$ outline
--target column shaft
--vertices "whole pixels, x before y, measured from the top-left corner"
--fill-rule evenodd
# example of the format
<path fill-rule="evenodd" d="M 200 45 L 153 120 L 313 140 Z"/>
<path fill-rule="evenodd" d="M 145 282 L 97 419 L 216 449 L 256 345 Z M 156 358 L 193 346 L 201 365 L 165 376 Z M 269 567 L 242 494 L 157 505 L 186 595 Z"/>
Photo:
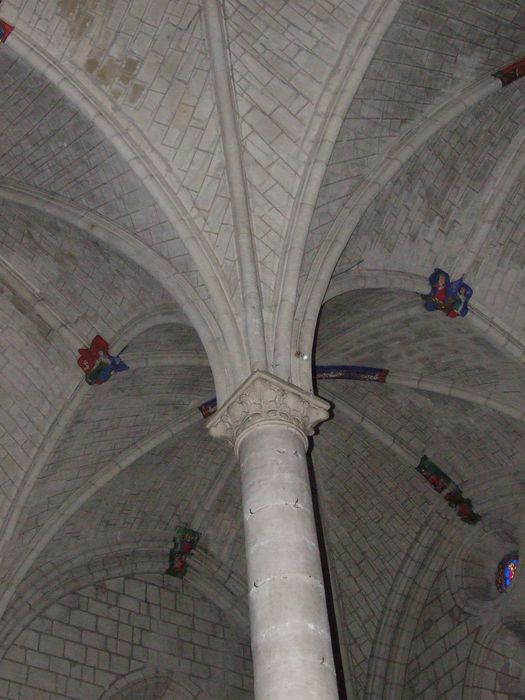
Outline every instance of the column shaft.
<path fill-rule="evenodd" d="M 237 445 L 242 477 L 243 505 L 248 574 L 250 617 L 256 700 L 337 700 L 338 696 L 323 580 L 305 453 L 306 438 L 300 430 L 285 421 L 256 424 L 240 435 Z"/>

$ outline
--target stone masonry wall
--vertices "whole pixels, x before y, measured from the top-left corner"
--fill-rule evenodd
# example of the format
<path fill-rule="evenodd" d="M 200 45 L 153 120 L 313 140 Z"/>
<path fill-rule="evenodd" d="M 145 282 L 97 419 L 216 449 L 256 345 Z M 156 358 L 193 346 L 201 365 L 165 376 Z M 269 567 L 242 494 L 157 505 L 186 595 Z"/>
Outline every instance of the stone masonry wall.
<path fill-rule="evenodd" d="M 155 674 L 186 678 L 199 688 L 199 698 L 214 698 L 218 700 L 248 700 L 251 696 L 251 665 L 248 643 L 236 637 L 223 613 L 213 604 L 178 581 L 152 574 L 102 580 L 63 597 L 34 619 L 21 634 L 0 663 L 0 697 L 10 700 L 94 700 L 100 697 L 118 681 L 121 689 L 128 674 L 156 669 Z"/>

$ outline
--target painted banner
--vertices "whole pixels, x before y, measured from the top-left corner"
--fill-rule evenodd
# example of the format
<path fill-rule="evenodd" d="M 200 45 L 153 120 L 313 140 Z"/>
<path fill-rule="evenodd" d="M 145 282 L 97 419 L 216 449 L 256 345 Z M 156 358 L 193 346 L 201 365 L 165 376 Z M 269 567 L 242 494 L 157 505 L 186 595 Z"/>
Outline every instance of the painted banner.
<path fill-rule="evenodd" d="M 215 397 L 203 403 L 198 407 L 203 417 L 208 417 L 213 414 L 217 411 L 217 400 Z"/>
<path fill-rule="evenodd" d="M 5 43 L 5 42 L 11 33 L 14 29 L 14 26 L 1 19 L 0 20 L 0 43 Z"/>
<path fill-rule="evenodd" d="M 363 381 L 371 381 L 384 383 L 388 374 L 389 370 L 381 368 L 368 367 L 364 366 L 342 365 L 335 365 L 333 366 L 316 366 L 314 369 L 314 376 L 318 379 L 343 379 Z"/>
<path fill-rule="evenodd" d="M 443 312 L 449 317 L 454 318 L 459 316 L 464 317 L 468 314 L 468 303 L 473 293 L 472 288 L 463 281 L 463 276 L 457 280 L 451 281 L 448 273 L 439 268 L 435 268 L 429 279 L 430 293 L 420 295 L 424 303 L 424 308 L 428 311 L 432 311 L 439 310 Z"/>
<path fill-rule="evenodd" d="M 508 65 L 493 73 L 493 77 L 500 79 L 502 83 L 502 87 L 508 85 L 522 77 L 525 76 L 525 57 Z"/>
<path fill-rule="evenodd" d="M 481 516 L 474 511 L 472 502 L 469 498 L 464 498 L 461 490 L 457 484 L 433 462 L 425 455 L 423 455 L 416 469 L 427 481 L 433 489 L 443 497 L 449 506 L 455 509 L 456 513 L 460 519 L 468 524 L 475 524 L 480 521 Z"/>
<path fill-rule="evenodd" d="M 170 550 L 169 555 L 169 564 L 168 568 L 164 574 L 179 578 L 183 578 L 187 571 L 188 565 L 188 558 L 196 548 L 202 534 L 185 526 L 178 526 L 175 531 L 175 536 L 173 540 L 173 546 Z"/>
<path fill-rule="evenodd" d="M 113 357 L 109 351 L 109 345 L 105 339 L 100 335 L 96 335 L 92 340 L 89 348 L 80 348 L 78 351 L 77 365 L 85 372 L 85 380 L 89 385 L 98 384 L 102 384 L 109 380 L 112 375 L 129 369 L 128 365 L 125 364 L 119 355 Z"/>

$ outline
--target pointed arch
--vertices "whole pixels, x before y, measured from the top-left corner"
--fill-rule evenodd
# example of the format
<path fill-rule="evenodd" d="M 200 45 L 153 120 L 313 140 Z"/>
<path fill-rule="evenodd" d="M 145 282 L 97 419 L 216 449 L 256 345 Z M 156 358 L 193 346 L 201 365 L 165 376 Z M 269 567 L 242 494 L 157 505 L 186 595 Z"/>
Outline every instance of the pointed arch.
<path fill-rule="evenodd" d="M 46 585 L 39 591 L 40 595 L 35 596 L 35 586 L 31 584 L 31 577 L 25 583 L 27 587 L 19 590 L 20 594 L 10 612 L 9 620 L 5 622 L 0 635 L 0 658 L 23 630 L 33 619 L 61 597 L 100 580 L 136 574 L 161 573 L 165 570 L 167 556 L 172 540 L 167 532 L 149 531 L 142 534 L 142 539 L 138 542 L 134 533 L 117 542 L 111 544 L 98 542 L 88 553 L 80 549 L 73 552 L 62 560 L 51 564 L 45 574 Z M 212 602 L 226 614 L 235 628 L 240 631 L 247 627 L 246 618 L 239 606 L 238 597 L 244 593 L 245 586 L 232 571 L 225 567 L 211 555 L 201 550 L 196 550 L 185 578 L 198 593 Z M 43 576 L 35 571 L 34 576 Z"/>
<path fill-rule="evenodd" d="M 19 490 L 17 499 L 10 506 L 8 514 L 0 524 L 0 552 L 6 550 L 14 533 L 25 505 L 39 476 L 51 457 L 90 389 L 83 381 L 79 381 L 41 442 L 35 460 L 26 474 Z M 83 491 L 93 489 L 94 492 L 117 474 L 147 452 L 179 432 L 201 421 L 202 417 L 198 410 L 189 408 L 179 419 L 168 425 L 160 428 L 152 434 L 146 435 L 141 442 L 118 456 L 115 463 L 111 464 L 104 470 L 98 474 L 94 482 L 89 482 L 80 493 L 81 500 L 73 509 L 73 513 L 91 494 Z M 156 307 L 132 320 L 115 338 L 115 342 L 128 342 L 134 337 L 158 325 L 173 320 L 173 309 Z M 69 508 L 75 500 L 75 491 L 68 500 Z M 60 510 L 55 513 L 55 519 L 60 518 L 63 514 Z"/>
<path fill-rule="evenodd" d="M 206 283 L 215 307 L 207 313 L 216 317 L 228 356 L 230 372 L 235 379 L 225 378 L 229 393 L 249 371 L 246 349 L 232 304 L 227 284 L 215 254 L 196 226 L 178 194 L 182 187 L 169 165 L 156 151 L 137 126 L 125 117 L 121 111 L 114 110 L 110 99 L 87 78 L 81 69 L 70 66 L 66 69 L 55 62 L 51 56 L 35 45 L 24 31 L 23 22 L 17 22 L 17 31 L 10 39 L 10 46 L 15 52 L 43 75 L 83 113 L 108 140 L 135 173 L 178 233 Z"/>
<path fill-rule="evenodd" d="M 311 144 L 310 153 L 292 212 L 286 235 L 286 244 L 280 261 L 274 298 L 274 308 L 278 309 L 274 325 L 271 351 L 277 375 L 287 379 L 290 373 L 290 352 L 293 321 L 296 305 L 297 288 L 305 244 L 311 219 L 326 169 L 343 120 L 379 45 L 401 6 L 401 0 L 373 0 L 367 3 L 341 50 L 339 58 L 318 101 L 315 114 L 327 115 L 319 125 L 317 120 L 313 121 L 304 138 L 305 143 Z"/>
<path fill-rule="evenodd" d="M 118 455 L 116 459 L 103 468 L 96 476 L 71 494 L 61 506 L 57 509 L 39 537 L 28 545 L 25 557 L 22 562 L 15 562 L 16 570 L 9 577 L 9 584 L 5 586 L 4 590 L 0 598 L 0 616 L 4 612 L 15 594 L 18 586 L 25 576 L 36 559 L 65 522 L 93 495 L 123 470 L 131 465 L 138 459 L 184 430 L 201 421 L 202 417 L 196 409 L 189 409 L 177 420 L 147 435 L 139 442 Z M 37 477 L 33 472 L 31 482 L 24 489 L 25 502 Z M 12 533 L 16 523 L 10 523 L 8 535 Z M 20 514 L 21 507 L 18 502 L 16 510 L 16 516 Z"/>
<path fill-rule="evenodd" d="M 377 166 L 350 197 L 335 221 L 317 253 L 307 277 L 297 304 L 293 336 L 292 347 L 310 348 L 313 341 L 319 310 L 329 284 L 330 278 L 339 258 L 365 212 L 377 196 L 400 171 L 404 164 L 435 134 L 452 120 L 483 99 L 501 88 L 500 81 L 489 76 L 458 90 L 427 112 L 414 124 L 398 138 L 386 152 Z M 304 382 L 300 366 L 292 365 L 292 380 L 296 383 Z"/>
<path fill-rule="evenodd" d="M 223 360 L 228 340 L 223 334 L 217 319 L 191 286 L 179 272 L 164 258 L 126 230 L 104 218 L 58 196 L 37 188 L 19 184 L 2 182 L 0 186 L 0 200 L 13 202 L 61 220 L 81 230 L 95 240 L 104 244 L 121 255 L 131 260 L 154 278 L 170 295 L 180 307 L 198 333 L 209 358 L 216 385 L 218 395 L 223 397 L 229 394 L 229 384 L 234 381 L 230 369 Z"/>

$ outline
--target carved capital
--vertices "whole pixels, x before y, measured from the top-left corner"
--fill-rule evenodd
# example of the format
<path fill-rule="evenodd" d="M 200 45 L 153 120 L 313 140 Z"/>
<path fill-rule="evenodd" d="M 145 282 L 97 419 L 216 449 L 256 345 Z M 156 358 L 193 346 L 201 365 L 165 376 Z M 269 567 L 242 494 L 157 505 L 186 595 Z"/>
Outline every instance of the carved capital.
<path fill-rule="evenodd" d="M 268 373 L 258 370 L 250 376 L 206 423 L 212 437 L 225 439 L 233 445 L 243 433 L 254 425 L 266 423 L 287 423 L 299 430 L 305 436 L 312 435 L 316 426 L 329 418 L 329 403 L 295 386 Z"/>

